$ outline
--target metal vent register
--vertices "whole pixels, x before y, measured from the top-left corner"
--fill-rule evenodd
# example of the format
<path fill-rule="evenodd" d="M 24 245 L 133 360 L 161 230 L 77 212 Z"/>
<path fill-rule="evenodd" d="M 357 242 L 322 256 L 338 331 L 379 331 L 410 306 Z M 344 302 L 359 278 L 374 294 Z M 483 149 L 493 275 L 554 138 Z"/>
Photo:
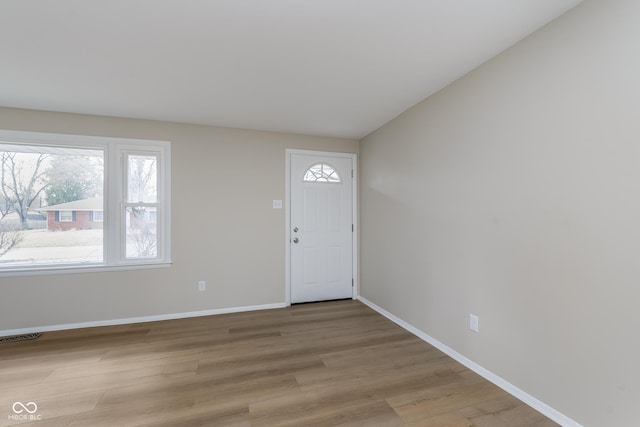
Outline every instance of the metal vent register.
<path fill-rule="evenodd" d="M 29 333 L 31 334 L 26 334 L 16 335 L 12 336 L 0 337 L 0 343 L 6 343 L 23 341 L 36 339 L 41 336 L 41 333 Z"/>

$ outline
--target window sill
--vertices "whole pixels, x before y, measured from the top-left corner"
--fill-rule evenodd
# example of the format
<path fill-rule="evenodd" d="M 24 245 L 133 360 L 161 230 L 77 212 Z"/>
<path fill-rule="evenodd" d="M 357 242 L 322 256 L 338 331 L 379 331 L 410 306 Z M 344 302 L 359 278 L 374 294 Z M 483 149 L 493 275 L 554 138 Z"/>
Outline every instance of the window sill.
<path fill-rule="evenodd" d="M 82 265 L 46 266 L 26 268 L 9 268 L 0 270 L 0 278 L 5 277 L 28 276 L 48 275 L 90 273 L 95 273 L 117 271 L 154 269 L 159 268 L 166 268 L 172 265 L 171 261 L 161 261 L 149 263 L 137 263 L 113 265 L 96 264 Z"/>

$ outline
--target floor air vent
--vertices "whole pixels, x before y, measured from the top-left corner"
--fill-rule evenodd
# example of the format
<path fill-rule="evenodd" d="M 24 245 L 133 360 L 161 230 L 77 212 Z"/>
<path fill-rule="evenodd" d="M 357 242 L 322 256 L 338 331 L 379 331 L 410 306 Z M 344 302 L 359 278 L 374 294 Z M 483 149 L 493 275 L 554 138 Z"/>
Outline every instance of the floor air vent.
<path fill-rule="evenodd" d="M 14 336 L 0 337 L 0 343 L 6 343 L 23 341 L 36 339 L 41 336 L 41 333 L 32 333 L 28 334 L 16 335 Z"/>

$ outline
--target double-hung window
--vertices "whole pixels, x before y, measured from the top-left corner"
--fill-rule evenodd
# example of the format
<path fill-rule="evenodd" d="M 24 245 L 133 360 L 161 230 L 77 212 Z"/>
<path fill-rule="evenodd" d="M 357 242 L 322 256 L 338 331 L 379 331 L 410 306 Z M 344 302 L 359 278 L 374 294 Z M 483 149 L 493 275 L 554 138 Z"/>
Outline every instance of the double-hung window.
<path fill-rule="evenodd" d="M 0 274 L 20 274 L 24 272 L 63 270 L 163 265 L 171 263 L 170 242 L 170 142 L 8 131 L 0 131 Z"/>
<path fill-rule="evenodd" d="M 62 222 L 72 222 L 73 220 L 73 211 L 70 211 L 63 210 L 59 211 L 59 221 Z"/>
<path fill-rule="evenodd" d="M 126 168 L 125 184 L 126 194 L 124 204 L 125 219 L 124 236 L 124 252 L 126 258 L 154 258 L 158 256 L 158 226 L 157 217 L 160 206 L 158 194 L 158 166 L 160 162 L 159 152 L 152 152 L 124 151 L 123 156 Z"/>

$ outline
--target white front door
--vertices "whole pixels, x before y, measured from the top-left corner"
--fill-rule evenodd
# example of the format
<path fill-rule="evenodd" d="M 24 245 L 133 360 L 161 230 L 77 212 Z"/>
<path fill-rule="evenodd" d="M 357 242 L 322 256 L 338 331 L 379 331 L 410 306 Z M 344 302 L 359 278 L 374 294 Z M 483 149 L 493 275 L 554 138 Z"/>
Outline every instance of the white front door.
<path fill-rule="evenodd" d="M 295 303 L 348 298 L 353 298 L 353 216 L 352 157 L 340 157 L 299 154 L 291 154 L 290 169 L 290 206 L 291 302 Z"/>

